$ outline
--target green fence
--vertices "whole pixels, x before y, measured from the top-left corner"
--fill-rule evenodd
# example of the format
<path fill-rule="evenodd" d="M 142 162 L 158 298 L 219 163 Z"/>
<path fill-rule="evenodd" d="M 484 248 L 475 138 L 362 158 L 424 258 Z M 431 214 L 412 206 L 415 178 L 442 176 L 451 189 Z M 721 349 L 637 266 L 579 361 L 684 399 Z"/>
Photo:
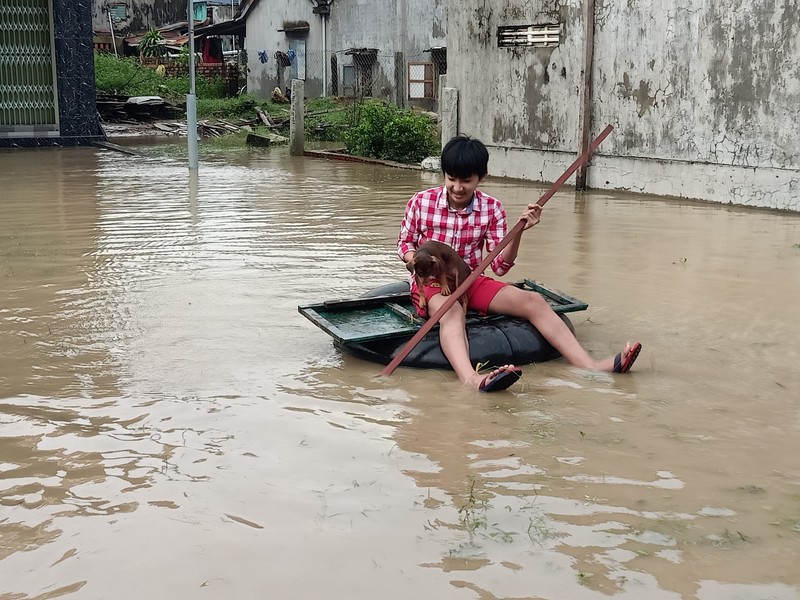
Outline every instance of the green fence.
<path fill-rule="evenodd" d="M 52 132 L 58 129 L 53 43 L 51 0 L 0 0 L 0 132 Z"/>

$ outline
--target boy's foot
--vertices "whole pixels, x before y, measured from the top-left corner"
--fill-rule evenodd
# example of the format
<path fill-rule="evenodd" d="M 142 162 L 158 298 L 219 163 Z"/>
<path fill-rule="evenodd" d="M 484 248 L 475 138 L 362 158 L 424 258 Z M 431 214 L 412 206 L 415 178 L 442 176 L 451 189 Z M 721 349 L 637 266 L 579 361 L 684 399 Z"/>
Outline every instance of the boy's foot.
<path fill-rule="evenodd" d="M 501 391 L 507 389 L 519 380 L 522 374 L 522 370 L 512 365 L 504 365 L 482 378 L 478 386 L 479 391 L 484 392 L 490 392 Z"/>
<path fill-rule="evenodd" d="M 642 348 L 641 343 L 637 342 L 631 345 L 628 341 L 624 350 L 613 358 L 613 362 L 611 370 L 612 373 L 628 373 L 639 354 Z"/>

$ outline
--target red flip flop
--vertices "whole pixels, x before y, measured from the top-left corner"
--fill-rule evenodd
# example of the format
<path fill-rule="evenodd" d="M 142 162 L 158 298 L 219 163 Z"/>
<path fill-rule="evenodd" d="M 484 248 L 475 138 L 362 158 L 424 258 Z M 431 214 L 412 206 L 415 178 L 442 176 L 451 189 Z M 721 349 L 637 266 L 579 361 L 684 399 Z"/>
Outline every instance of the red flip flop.
<path fill-rule="evenodd" d="M 479 388 L 479 392 L 490 392 L 501 391 L 507 389 L 521 378 L 522 370 L 517 367 L 504 367 L 499 373 L 489 380 L 491 374 L 486 376 L 482 381 Z"/>
<path fill-rule="evenodd" d="M 631 348 L 631 350 L 623 363 L 622 358 L 622 353 L 617 354 L 614 359 L 614 366 L 612 372 L 615 373 L 628 373 L 639 354 L 643 346 L 637 341 Z"/>

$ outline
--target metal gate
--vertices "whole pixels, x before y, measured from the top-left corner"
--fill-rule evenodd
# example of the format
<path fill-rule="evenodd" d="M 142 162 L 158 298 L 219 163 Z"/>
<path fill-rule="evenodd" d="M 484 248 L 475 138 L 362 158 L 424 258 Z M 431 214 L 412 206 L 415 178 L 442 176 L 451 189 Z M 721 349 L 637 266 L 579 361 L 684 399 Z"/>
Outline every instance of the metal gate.
<path fill-rule="evenodd" d="M 0 136 L 6 137 L 58 135 L 58 111 L 55 80 L 53 25 L 51 0 L 1 0 L 0 5 Z"/>

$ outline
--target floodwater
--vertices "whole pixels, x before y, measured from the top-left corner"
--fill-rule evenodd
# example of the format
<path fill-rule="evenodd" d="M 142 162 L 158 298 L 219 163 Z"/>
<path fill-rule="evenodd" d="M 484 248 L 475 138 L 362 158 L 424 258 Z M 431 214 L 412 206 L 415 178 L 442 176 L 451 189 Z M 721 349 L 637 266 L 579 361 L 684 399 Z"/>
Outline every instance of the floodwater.
<path fill-rule="evenodd" d="M 523 381 L 506 393 L 482 394 L 462 389 L 451 372 L 398 369 L 389 380 L 378 377 L 380 366 L 339 354 L 328 336 L 297 313 L 298 304 L 350 297 L 405 275 L 393 243 L 409 195 L 438 181 L 436 174 L 289 157 L 283 149 L 205 154 L 197 181 L 191 181 L 182 158 L 142 145 L 139 158 L 95 148 L 0 153 L 0 599 L 127 598 L 601 599 L 798 600 L 800 588 L 800 216 L 621 194 L 560 192 L 548 203 L 541 224 L 525 234 L 521 255 L 509 279 L 533 278 L 589 302 L 589 311 L 572 316 L 579 339 L 598 357 L 618 352 L 629 338 L 645 345 L 631 375 L 612 376 L 575 369 L 561 361 L 526 367 Z M 537 184 L 491 180 L 483 188 L 503 199 L 512 215 L 545 190 Z"/>

